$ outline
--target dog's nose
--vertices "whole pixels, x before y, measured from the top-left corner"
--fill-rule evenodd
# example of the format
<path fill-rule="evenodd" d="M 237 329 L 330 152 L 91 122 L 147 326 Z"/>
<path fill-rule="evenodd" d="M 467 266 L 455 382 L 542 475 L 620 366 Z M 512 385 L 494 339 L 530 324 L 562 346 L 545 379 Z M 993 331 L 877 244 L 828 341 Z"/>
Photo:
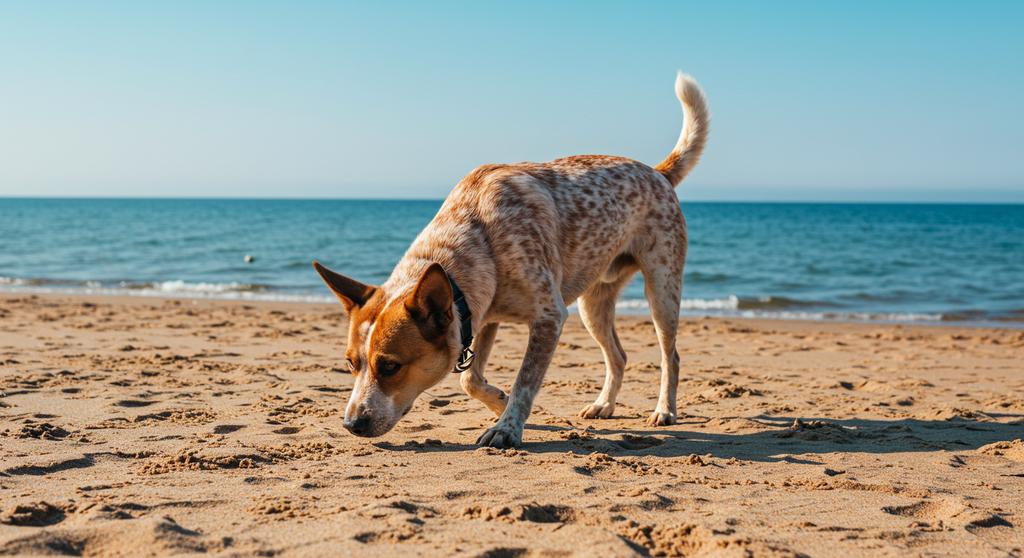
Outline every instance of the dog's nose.
<path fill-rule="evenodd" d="M 365 436 L 368 434 L 370 426 L 370 418 L 364 415 L 363 416 L 359 416 L 354 420 L 347 419 L 343 421 L 343 426 L 352 433 L 358 436 Z"/>

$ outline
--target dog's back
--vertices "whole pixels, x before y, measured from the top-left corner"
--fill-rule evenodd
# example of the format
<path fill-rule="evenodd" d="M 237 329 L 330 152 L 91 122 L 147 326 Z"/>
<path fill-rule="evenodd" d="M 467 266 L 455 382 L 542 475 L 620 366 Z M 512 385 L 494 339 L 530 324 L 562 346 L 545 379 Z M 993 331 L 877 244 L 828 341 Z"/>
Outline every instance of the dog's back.
<path fill-rule="evenodd" d="M 513 278 L 525 288 L 536 282 L 531 270 L 540 267 L 559 272 L 563 298 L 571 301 L 600 276 L 618 256 L 634 254 L 672 231 L 679 240 L 677 224 L 683 221 L 674 189 L 663 175 L 649 166 L 627 158 L 586 155 L 565 158 L 545 163 L 525 163 L 484 166 L 473 171 L 455 188 L 435 221 L 442 224 L 448 221 L 447 212 L 460 213 L 471 208 L 473 217 L 486 232 L 499 268 L 497 275 L 510 284 Z"/>

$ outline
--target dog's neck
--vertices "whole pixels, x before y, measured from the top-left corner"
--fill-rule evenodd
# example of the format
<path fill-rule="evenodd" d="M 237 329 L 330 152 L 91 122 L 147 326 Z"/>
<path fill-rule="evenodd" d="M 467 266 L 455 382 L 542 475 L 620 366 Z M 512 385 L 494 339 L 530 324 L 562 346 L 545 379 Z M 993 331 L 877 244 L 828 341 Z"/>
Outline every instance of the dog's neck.
<path fill-rule="evenodd" d="M 439 263 L 462 291 L 472 316 L 472 333 L 476 335 L 485 322 L 496 288 L 495 272 L 493 260 L 479 256 L 490 252 L 489 248 L 482 245 L 483 239 L 474 234 L 460 234 L 452 230 L 438 231 L 432 222 L 419 236 L 397 265 L 389 278 L 382 286 L 391 296 L 398 296 L 411 291 L 429 265 Z M 461 317 L 458 310 L 453 303 L 453 316 Z M 454 319 L 455 327 L 458 327 L 459 319 Z"/>

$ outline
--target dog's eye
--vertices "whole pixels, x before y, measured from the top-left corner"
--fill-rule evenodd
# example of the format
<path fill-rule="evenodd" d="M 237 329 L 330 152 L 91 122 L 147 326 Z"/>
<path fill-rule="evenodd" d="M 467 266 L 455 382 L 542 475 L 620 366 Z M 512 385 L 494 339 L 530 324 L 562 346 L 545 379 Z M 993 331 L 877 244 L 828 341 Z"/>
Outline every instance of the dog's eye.
<path fill-rule="evenodd" d="M 401 367 L 400 363 L 385 359 L 379 359 L 376 364 L 376 370 L 378 375 L 382 377 L 388 377 L 397 374 Z"/>
<path fill-rule="evenodd" d="M 349 371 L 350 372 L 354 374 L 358 371 L 358 363 L 354 360 L 352 358 L 348 358 L 346 363 Z"/>

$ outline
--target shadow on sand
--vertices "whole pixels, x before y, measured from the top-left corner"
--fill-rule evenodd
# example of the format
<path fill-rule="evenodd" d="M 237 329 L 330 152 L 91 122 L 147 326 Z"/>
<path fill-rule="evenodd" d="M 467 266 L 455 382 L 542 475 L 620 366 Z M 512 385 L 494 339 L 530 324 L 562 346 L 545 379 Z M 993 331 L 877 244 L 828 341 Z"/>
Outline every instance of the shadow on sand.
<path fill-rule="evenodd" d="M 681 430 L 680 427 L 705 421 L 696 417 L 686 417 L 675 427 L 660 429 L 617 429 L 601 428 L 601 421 L 596 421 L 583 428 L 543 425 L 528 425 L 524 444 L 518 449 L 531 453 L 573 453 L 583 455 L 597 452 L 615 456 L 649 456 L 674 457 L 709 454 L 714 457 L 759 461 L 802 462 L 791 455 L 844 452 L 851 453 L 889 453 L 974 450 L 991 443 L 1024 438 L 1024 414 L 990 414 L 983 420 L 960 419 L 946 420 L 901 419 L 885 420 L 814 418 L 760 415 L 753 417 L 722 417 L 714 420 L 734 422 L 748 428 L 764 428 L 758 431 L 734 434 Z M 478 450 L 476 445 L 432 442 L 413 442 L 397 445 L 384 442 L 373 444 L 380 448 L 395 451 L 432 452 L 469 452 Z M 531 430 L 563 433 L 564 440 L 531 442 L 528 435 Z"/>

